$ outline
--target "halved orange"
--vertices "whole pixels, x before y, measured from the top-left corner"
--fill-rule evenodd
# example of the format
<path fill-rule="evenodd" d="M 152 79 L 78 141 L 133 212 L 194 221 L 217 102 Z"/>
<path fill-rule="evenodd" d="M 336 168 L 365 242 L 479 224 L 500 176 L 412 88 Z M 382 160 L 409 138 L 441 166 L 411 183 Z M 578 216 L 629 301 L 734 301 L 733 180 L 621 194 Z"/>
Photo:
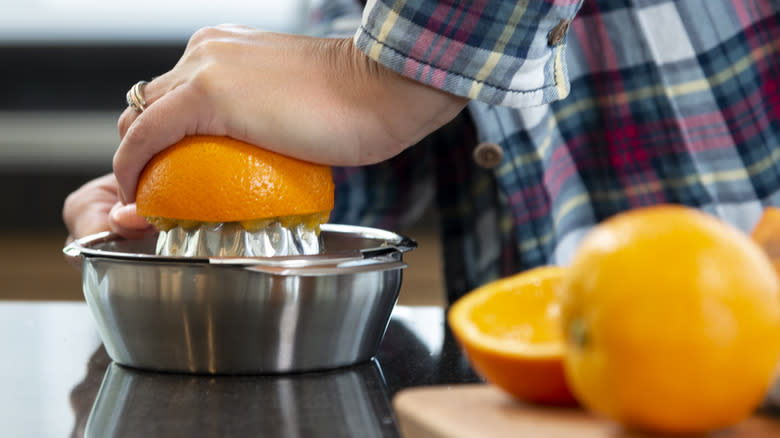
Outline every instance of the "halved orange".
<path fill-rule="evenodd" d="M 188 136 L 154 156 L 140 175 L 137 191 L 137 211 L 159 229 L 167 229 L 180 224 L 188 228 L 189 224 L 239 222 L 247 229 L 252 231 L 262 228 L 275 219 L 286 226 L 302 223 L 309 228 L 319 229 L 319 225 L 327 221 L 334 204 L 334 185 L 330 166 L 311 163 L 282 155 L 229 137 L 211 136 Z"/>
<path fill-rule="evenodd" d="M 566 383 L 563 368 L 564 345 L 559 314 L 559 288 L 565 269 L 560 267 L 547 266 L 529 270 L 487 284 L 467 294 L 454 303 L 448 313 L 448 321 L 455 337 L 463 349 L 474 370 L 486 380 L 521 400 L 537 403 L 567 405 L 576 403 Z"/>

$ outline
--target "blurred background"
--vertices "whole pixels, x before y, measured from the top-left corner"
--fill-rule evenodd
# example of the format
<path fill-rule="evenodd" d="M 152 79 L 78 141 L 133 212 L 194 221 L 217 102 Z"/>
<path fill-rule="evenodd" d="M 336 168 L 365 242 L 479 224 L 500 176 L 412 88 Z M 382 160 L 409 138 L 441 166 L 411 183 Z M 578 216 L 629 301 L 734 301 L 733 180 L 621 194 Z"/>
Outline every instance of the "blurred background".
<path fill-rule="evenodd" d="M 111 159 L 119 140 L 115 123 L 126 105 L 125 93 L 137 80 L 148 79 L 170 70 L 181 55 L 190 35 L 199 28 L 225 23 L 239 23 L 266 30 L 293 33 L 305 32 L 310 0 L 222 0 L 218 2 L 199 0 L 139 0 L 123 3 L 92 0 L 0 0 L 0 208 L 0 299 L 54 300 L 82 300 L 79 272 L 64 261 L 60 251 L 67 235 L 61 218 L 61 209 L 66 196 L 88 180 L 111 171 Z M 410 230 L 401 230 L 420 242 L 420 248 L 409 254 L 400 304 L 442 304 L 439 249 L 432 220 L 425 220 Z"/>

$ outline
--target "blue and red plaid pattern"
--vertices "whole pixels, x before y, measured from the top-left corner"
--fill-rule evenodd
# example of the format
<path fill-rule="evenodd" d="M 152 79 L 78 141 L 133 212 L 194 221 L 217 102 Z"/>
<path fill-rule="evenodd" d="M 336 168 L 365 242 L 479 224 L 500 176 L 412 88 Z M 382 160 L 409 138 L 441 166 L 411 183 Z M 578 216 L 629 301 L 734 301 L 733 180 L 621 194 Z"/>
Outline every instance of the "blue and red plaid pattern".
<path fill-rule="evenodd" d="M 370 57 L 404 76 L 459 95 L 493 104 L 515 106 L 537 105 L 564 97 L 568 94 L 569 83 L 564 66 L 566 44 L 549 45 L 547 35 L 562 21 L 569 21 L 576 13 L 582 0 L 518 1 L 488 0 L 465 1 L 393 0 L 369 0 L 366 6 L 361 25 L 354 37 L 356 45 Z"/>
<path fill-rule="evenodd" d="M 541 264 L 567 264 L 582 236 L 602 219 L 631 208 L 662 203 L 677 203 L 692 206 L 714 214 L 746 231 L 753 227 L 764 205 L 780 205 L 780 2 L 770 0 L 700 0 L 656 1 L 586 0 L 577 13 L 578 2 L 528 0 L 521 20 L 511 33 L 516 50 L 503 55 L 491 72 L 502 72 L 485 81 L 497 91 L 477 94 L 469 106 L 469 111 L 421 143 L 388 162 L 362 168 L 336 169 L 337 191 L 333 220 L 396 228 L 406 226 L 428 202 L 436 206 L 441 222 L 448 293 L 451 300 L 487 281 Z M 371 44 L 380 46 L 378 61 L 416 79 L 461 95 L 473 85 L 449 78 L 474 78 L 496 46 L 495 32 L 481 27 L 510 26 L 497 18 L 508 14 L 477 15 L 479 23 L 461 35 L 431 17 L 451 17 L 468 12 L 477 2 L 390 1 L 386 4 L 369 3 L 355 41 L 371 36 L 378 41 L 361 46 L 371 55 Z M 568 98 L 546 94 L 537 106 L 527 106 L 529 101 L 508 99 L 499 92 L 519 84 L 511 70 L 535 58 L 555 21 L 576 12 L 565 41 Z M 471 152 L 478 142 L 497 142 L 504 150 L 503 162 L 495 169 L 485 170 L 472 163 Z M 471 61 L 451 55 L 446 63 L 436 61 L 455 40 L 470 46 L 478 55 Z M 538 63 L 535 75 L 550 85 L 550 65 Z M 397 15 L 394 25 L 384 24 L 391 11 Z M 386 35 L 370 29 L 389 29 Z"/>

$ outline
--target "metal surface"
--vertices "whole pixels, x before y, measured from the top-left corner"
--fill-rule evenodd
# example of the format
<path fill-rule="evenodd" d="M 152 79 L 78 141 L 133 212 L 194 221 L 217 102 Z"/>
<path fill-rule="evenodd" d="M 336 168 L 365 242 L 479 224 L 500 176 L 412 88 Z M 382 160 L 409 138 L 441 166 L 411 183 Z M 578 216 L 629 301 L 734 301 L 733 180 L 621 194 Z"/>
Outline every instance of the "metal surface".
<path fill-rule="evenodd" d="M 315 230 L 300 224 L 292 228 L 284 227 L 278 220 L 256 231 L 249 232 L 238 223 L 227 223 L 205 224 L 192 228 L 177 226 L 159 233 L 155 254 L 165 256 L 206 257 L 268 257 L 298 255 L 315 255 L 321 252 L 321 241 Z"/>
<path fill-rule="evenodd" d="M 415 248 L 414 242 L 395 233 L 362 227 L 323 225 L 322 237 L 327 250 L 322 255 L 272 258 L 200 258 L 154 256 L 155 235 L 134 242 L 104 233 L 76 241 L 64 249 L 66 255 L 81 261 L 84 294 L 109 356 L 118 363 L 138 368 L 195 373 L 230 374 L 282 373 L 334 368 L 368 360 L 376 353 L 398 296 L 403 270 L 402 252 Z"/>
<path fill-rule="evenodd" d="M 66 246 L 63 251 L 69 261 L 76 266 L 81 266 L 82 258 L 97 257 L 138 262 L 164 263 L 168 262 L 241 266 L 276 274 L 282 269 L 307 275 L 314 275 L 313 267 L 331 266 L 339 269 L 335 273 L 343 273 L 352 270 L 360 270 L 366 265 L 375 264 L 379 256 L 390 255 L 400 261 L 402 254 L 416 248 L 416 242 L 404 236 L 388 231 L 372 228 L 346 225 L 322 224 L 321 239 L 328 244 L 323 246 L 323 251 L 316 255 L 268 257 L 236 257 L 168 256 L 156 254 L 156 234 L 148 235 L 144 239 L 132 240 L 122 239 L 110 232 L 102 232 L 79 239 Z"/>

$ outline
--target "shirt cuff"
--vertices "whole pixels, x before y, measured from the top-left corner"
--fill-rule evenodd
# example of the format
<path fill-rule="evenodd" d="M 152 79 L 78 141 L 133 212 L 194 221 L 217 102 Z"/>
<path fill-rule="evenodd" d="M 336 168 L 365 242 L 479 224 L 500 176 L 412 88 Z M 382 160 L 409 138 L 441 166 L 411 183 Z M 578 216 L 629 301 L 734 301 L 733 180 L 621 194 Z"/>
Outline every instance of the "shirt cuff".
<path fill-rule="evenodd" d="M 369 0 L 363 11 L 361 24 L 354 36 L 356 46 L 375 61 L 409 78 L 457 95 L 491 104 L 514 107 L 524 107 L 544 104 L 567 97 L 569 91 L 569 80 L 566 65 L 566 46 L 568 26 L 584 0 L 534 0 L 511 2 L 492 0 L 477 2 L 463 2 L 423 0 Z"/>

